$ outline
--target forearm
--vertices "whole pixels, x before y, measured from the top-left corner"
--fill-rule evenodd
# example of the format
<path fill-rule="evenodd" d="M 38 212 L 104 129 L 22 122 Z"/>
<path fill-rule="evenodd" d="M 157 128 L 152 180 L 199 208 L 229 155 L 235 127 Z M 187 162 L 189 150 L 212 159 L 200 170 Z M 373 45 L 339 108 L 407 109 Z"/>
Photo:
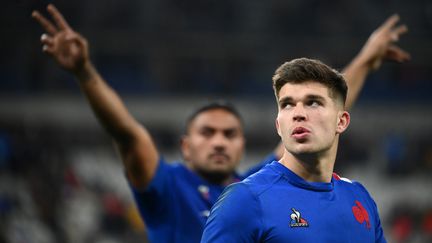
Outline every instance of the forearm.
<path fill-rule="evenodd" d="M 147 130 L 136 121 L 128 111 L 120 98 L 117 94 L 103 79 L 92 64 L 89 58 L 89 52 L 87 40 L 82 36 L 70 27 L 62 15 L 51 3 L 47 8 L 52 17 L 53 22 L 46 18 L 37 11 L 32 12 L 33 18 L 40 23 L 46 32 L 41 38 L 43 46 L 43 51 L 51 56 L 61 67 L 70 72 L 78 79 L 79 86 L 86 97 L 93 111 L 101 124 L 113 138 L 118 146 L 128 176 L 133 185 L 145 187 L 151 181 L 157 168 L 159 155 L 151 137 Z"/>
<path fill-rule="evenodd" d="M 351 109 L 353 105 L 357 99 L 360 92 L 365 82 L 366 78 L 370 71 L 370 66 L 362 56 L 358 56 L 352 60 L 352 61 L 343 71 L 344 76 L 347 83 L 348 89 L 346 104 L 345 106 L 347 110 Z"/>
<path fill-rule="evenodd" d="M 79 85 L 83 93 L 86 97 L 93 111 L 100 123 L 115 140 L 121 144 L 129 142 L 134 136 L 140 125 L 138 123 L 127 110 L 124 104 L 118 95 L 104 80 L 92 64 L 91 62 L 87 62 L 80 70 L 74 73 L 79 82 Z"/>

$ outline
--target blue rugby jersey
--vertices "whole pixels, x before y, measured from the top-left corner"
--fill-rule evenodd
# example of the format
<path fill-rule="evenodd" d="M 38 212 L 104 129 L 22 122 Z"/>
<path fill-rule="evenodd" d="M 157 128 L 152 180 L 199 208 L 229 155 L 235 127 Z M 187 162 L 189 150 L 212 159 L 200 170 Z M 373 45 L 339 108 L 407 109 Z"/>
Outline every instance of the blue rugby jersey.
<path fill-rule="evenodd" d="M 212 209 L 203 233 L 202 242 L 238 243 L 243 242 L 269 242 L 274 243 L 305 242 L 353 243 L 386 242 L 375 203 L 364 187 L 359 183 L 340 178 L 335 174 L 330 183 L 309 183 L 278 162 L 275 161 L 241 182 L 230 185 L 223 193 Z"/>
<path fill-rule="evenodd" d="M 161 159 L 154 177 L 146 189 L 135 188 L 131 186 L 135 201 L 142 217 L 145 222 L 149 240 L 156 243 L 170 242 L 177 243 L 189 243 L 200 242 L 205 223 L 212 207 L 224 189 L 226 187 L 209 183 L 190 170 L 181 163 L 168 164 L 162 159 Z M 235 175 L 238 181 L 257 171 L 264 166 L 275 159 L 275 155 L 270 155 L 264 161 L 250 169 L 246 174 L 241 176 Z"/>

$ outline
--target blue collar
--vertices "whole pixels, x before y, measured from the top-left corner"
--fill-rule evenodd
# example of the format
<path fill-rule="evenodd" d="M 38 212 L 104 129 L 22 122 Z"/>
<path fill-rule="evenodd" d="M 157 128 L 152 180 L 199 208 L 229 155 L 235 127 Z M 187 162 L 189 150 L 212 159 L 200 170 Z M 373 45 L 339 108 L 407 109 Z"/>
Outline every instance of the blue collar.
<path fill-rule="evenodd" d="M 332 191 L 334 188 L 334 178 L 332 177 L 330 183 L 320 182 L 309 182 L 305 180 L 296 174 L 279 162 L 277 161 L 273 161 L 269 166 L 275 170 L 276 171 L 282 174 L 285 179 L 286 179 L 292 184 L 305 189 L 317 191 Z"/>

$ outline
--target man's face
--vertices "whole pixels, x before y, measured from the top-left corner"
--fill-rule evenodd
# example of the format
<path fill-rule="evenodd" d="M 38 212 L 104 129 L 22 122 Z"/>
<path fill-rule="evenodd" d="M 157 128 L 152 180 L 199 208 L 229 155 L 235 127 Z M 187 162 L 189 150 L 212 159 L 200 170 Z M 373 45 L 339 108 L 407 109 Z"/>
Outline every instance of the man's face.
<path fill-rule="evenodd" d="M 231 113 L 222 109 L 215 109 L 201 112 L 191 123 L 189 127 L 188 134 L 182 139 L 182 150 L 184 158 L 189 164 L 193 170 L 209 175 L 214 174 L 230 176 L 235 170 L 240 161 L 243 154 L 245 141 L 241 123 L 238 118 Z"/>
<path fill-rule="evenodd" d="M 287 151 L 295 155 L 319 153 L 329 150 L 337 138 L 337 135 L 343 132 L 347 127 L 349 123 L 349 114 L 343 110 L 343 105 L 341 101 L 336 101 L 330 97 L 330 93 L 328 88 L 322 84 L 313 81 L 300 84 L 287 83 L 281 89 L 279 93 L 278 105 L 279 109 L 276 124 L 278 133 L 281 137 Z"/>

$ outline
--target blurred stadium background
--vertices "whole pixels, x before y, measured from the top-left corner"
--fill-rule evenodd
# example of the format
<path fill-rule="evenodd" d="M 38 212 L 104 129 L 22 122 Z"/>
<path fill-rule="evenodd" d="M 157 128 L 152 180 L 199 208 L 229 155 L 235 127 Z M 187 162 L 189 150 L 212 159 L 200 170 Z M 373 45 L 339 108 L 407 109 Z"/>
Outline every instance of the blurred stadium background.
<path fill-rule="evenodd" d="M 276 108 L 271 87 L 271 77 L 275 68 L 286 60 L 303 56 L 317 58 L 341 70 L 355 55 L 373 30 L 389 16 L 397 11 L 410 32 L 401 38 L 400 45 L 411 53 L 413 60 L 403 65 L 387 63 L 377 72 L 370 75 L 358 102 L 352 111 L 353 120 L 349 130 L 342 137 L 336 171 L 343 176 L 363 182 L 377 201 L 388 242 L 432 242 L 432 6 L 429 0 L 392 1 L 355 0 L 351 1 L 289 0 L 237 0 L 229 1 L 207 0 L 86 1 L 82 0 L 68 1 L 17 0 L 2 2 L 0 18 L 1 35 L 0 98 L 0 242 L 77 242 L 145 242 L 145 231 L 133 205 L 120 163 L 109 138 L 98 125 L 72 77 L 41 53 L 39 40 L 42 30 L 30 17 L 31 9 L 43 10 L 48 3 L 54 3 L 64 14 L 69 23 L 89 40 L 93 61 L 106 79 L 120 94 L 133 114 L 149 128 L 166 158 L 172 160 L 181 158 L 177 146 L 185 117 L 197 106 L 210 99 L 225 98 L 237 104 L 246 121 L 248 148 L 241 170 L 267 155 L 278 142 L 274 127 Z"/>

